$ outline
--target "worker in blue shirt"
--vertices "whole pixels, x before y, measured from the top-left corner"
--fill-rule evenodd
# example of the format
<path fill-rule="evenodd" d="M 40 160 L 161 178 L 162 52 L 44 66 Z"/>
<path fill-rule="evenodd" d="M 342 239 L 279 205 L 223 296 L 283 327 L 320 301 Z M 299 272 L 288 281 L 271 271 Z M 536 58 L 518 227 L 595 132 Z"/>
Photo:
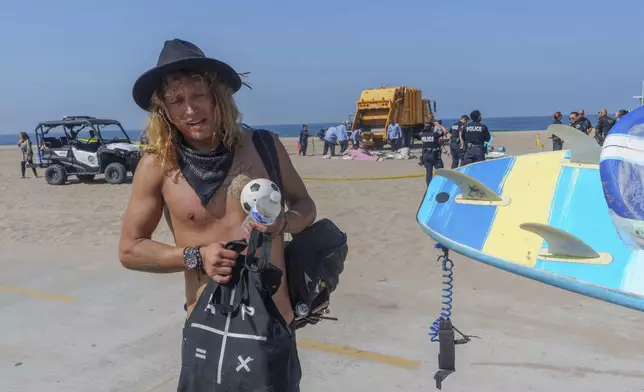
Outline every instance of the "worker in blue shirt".
<path fill-rule="evenodd" d="M 402 131 L 400 126 L 393 120 L 392 120 L 389 125 L 387 129 L 387 138 L 391 147 L 392 151 L 397 150 L 401 148 L 402 136 Z"/>
<path fill-rule="evenodd" d="M 330 151 L 331 156 L 335 156 L 335 145 L 337 138 L 336 127 L 329 127 L 326 131 L 324 137 L 324 143 L 323 156 L 326 156 L 328 151 Z"/>
<path fill-rule="evenodd" d="M 344 123 L 339 125 L 335 128 L 336 130 L 337 140 L 340 146 L 340 154 L 344 153 L 348 147 L 348 141 L 349 137 L 348 133 L 347 128 L 349 121 L 344 121 Z"/>
<path fill-rule="evenodd" d="M 355 129 L 352 133 L 350 138 L 352 142 L 352 145 L 353 149 L 358 149 L 360 145 L 361 138 L 360 131 L 361 133 L 361 129 Z"/>

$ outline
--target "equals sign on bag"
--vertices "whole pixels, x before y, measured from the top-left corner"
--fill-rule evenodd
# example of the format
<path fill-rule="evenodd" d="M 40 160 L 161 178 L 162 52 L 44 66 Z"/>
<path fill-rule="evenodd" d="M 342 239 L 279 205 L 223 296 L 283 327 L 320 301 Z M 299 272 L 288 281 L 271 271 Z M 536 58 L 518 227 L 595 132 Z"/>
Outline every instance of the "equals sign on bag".
<path fill-rule="evenodd" d="M 197 347 L 195 355 L 197 358 L 204 359 L 205 361 L 206 357 L 206 350 L 198 348 Z"/>

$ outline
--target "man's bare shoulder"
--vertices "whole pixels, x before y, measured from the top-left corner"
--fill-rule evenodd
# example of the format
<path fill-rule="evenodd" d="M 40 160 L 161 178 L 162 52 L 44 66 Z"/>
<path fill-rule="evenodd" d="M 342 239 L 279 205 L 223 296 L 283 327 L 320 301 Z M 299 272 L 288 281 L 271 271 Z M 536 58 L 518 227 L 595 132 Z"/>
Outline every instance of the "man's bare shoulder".
<path fill-rule="evenodd" d="M 240 132 L 239 141 L 239 143 L 237 147 L 237 152 L 246 151 L 249 147 L 253 149 L 252 132 L 248 131 L 243 131 L 245 132 Z"/>
<path fill-rule="evenodd" d="M 165 175 L 164 171 L 158 162 L 157 162 L 153 153 L 145 153 L 137 166 L 133 181 L 133 186 L 143 186 L 146 188 L 153 187 L 155 188 L 160 187 L 163 182 Z"/>
<path fill-rule="evenodd" d="M 253 132 L 242 132 L 240 138 L 240 142 L 237 148 L 237 153 L 247 152 L 254 153 L 258 155 L 257 150 L 254 144 L 253 139 Z M 286 149 L 282 142 L 277 134 L 271 131 L 261 130 L 261 132 L 269 132 L 273 140 L 278 154 L 281 154 L 282 151 L 286 152 Z"/>
<path fill-rule="evenodd" d="M 263 170 L 262 161 L 253 141 L 253 132 L 242 132 L 239 139 L 239 143 L 237 145 L 235 154 L 236 158 L 234 165 L 230 172 L 234 174 L 239 171 L 251 173 L 262 174 Z M 261 170 L 257 171 L 260 166 Z"/>

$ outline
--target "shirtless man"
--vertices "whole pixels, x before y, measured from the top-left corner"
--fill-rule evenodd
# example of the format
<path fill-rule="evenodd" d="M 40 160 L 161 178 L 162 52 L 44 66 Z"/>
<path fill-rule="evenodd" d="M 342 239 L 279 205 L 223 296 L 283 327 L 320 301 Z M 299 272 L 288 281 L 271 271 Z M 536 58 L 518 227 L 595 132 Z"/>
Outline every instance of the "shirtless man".
<path fill-rule="evenodd" d="M 153 151 L 144 155 L 136 170 L 129 202 L 124 215 L 118 255 L 123 266 L 132 270 L 156 273 L 184 272 L 187 310 L 189 316 L 209 277 L 220 283 L 228 283 L 237 256 L 236 252 L 222 248 L 226 242 L 244 238 L 251 227 L 242 228 L 246 215 L 239 201 L 242 187 L 251 179 L 269 177 L 248 133 L 240 131 L 238 120 L 239 114 L 232 96 L 242 85 L 239 75 L 225 63 L 205 57 L 199 48 L 183 40 L 167 41 L 159 57 L 159 65 L 141 76 L 135 84 L 133 94 L 138 105 L 150 113 L 147 134 Z M 297 233 L 311 225 L 316 217 L 316 207 L 281 142 L 274 136 L 282 179 L 282 195 L 288 208 L 271 226 L 250 224 L 261 231 L 274 233 L 270 262 L 283 271 L 285 267 L 283 233 Z M 294 318 L 284 272 L 280 287 L 273 299 L 286 322 L 290 323 Z M 175 246 L 154 242 L 151 238 L 164 212 L 175 238 Z M 203 267 L 193 267 L 200 254 Z"/>

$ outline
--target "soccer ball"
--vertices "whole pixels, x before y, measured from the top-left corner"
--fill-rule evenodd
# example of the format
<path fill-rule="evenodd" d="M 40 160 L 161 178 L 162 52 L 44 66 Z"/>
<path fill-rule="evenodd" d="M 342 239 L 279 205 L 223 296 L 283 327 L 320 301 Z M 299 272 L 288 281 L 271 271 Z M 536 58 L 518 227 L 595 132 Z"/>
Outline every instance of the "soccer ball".
<path fill-rule="evenodd" d="M 242 190 L 240 200 L 243 210 L 248 214 L 255 205 L 258 199 L 264 196 L 269 197 L 272 192 L 280 192 L 279 187 L 274 183 L 268 179 L 258 178 L 260 179 L 253 179 L 246 184 Z"/>
<path fill-rule="evenodd" d="M 613 222 L 622 241 L 636 249 L 644 249 L 644 105 L 622 117 L 611 129 L 603 144 L 600 159 L 600 172 L 604 193 Z"/>

